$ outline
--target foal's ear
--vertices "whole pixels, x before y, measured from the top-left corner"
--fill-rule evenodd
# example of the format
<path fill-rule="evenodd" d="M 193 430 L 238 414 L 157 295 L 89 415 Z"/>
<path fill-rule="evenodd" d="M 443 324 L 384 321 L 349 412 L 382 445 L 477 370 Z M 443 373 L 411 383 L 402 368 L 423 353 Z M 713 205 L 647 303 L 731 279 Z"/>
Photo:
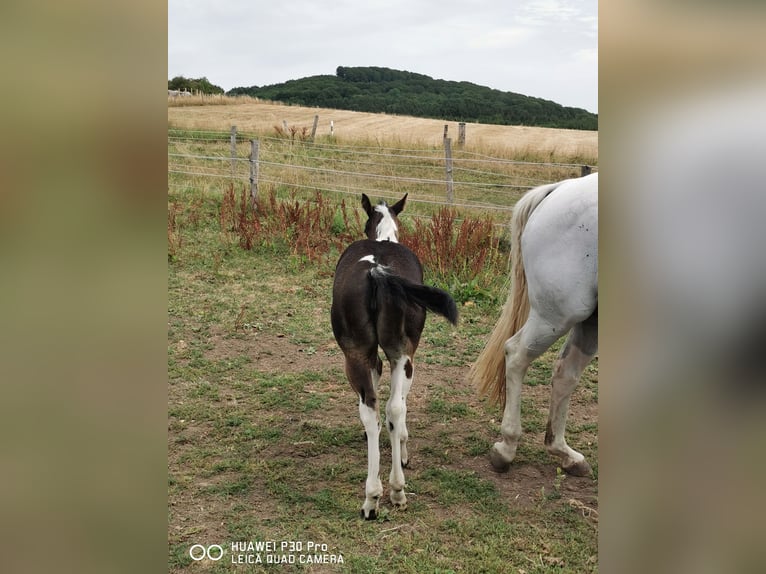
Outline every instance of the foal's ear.
<path fill-rule="evenodd" d="M 393 212 L 394 214 L 398 215 L 404 208 L 408 193 L 406 193 L 401 200 L 400 200 L 396 203 L 390 208 Z"/>
<path fill-rule="evenodd" d="M 371 217 L 373 210 L 371 203 L 367 195 L 363 193 L 362 196 L 362 205 L 364 209 L 368 216 L 369 217 Z"/>

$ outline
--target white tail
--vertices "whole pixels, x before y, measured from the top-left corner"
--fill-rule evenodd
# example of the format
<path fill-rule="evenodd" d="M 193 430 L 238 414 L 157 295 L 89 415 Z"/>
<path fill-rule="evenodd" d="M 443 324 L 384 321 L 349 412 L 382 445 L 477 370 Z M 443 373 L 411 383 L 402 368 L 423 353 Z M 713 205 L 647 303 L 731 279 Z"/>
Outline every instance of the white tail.
<path fill-rule="evenodd" d="M 472 367 L 469 376 L 471 380 L 478 388 L 480 395 L 489 395 L 490 399 L 504 407 L 506 395 L 505 358 L 504 346 L 506 341 L 522 328 L 529 315 L 529 303 L 525 271 L 520 247 L 522 233 L 532 212 L 560 183 L 554 183 L 535 188 L 527 192 L 514 206 L 511 221 L 511 288 L 501 315 L 492 332 L 483 350 Z"/>

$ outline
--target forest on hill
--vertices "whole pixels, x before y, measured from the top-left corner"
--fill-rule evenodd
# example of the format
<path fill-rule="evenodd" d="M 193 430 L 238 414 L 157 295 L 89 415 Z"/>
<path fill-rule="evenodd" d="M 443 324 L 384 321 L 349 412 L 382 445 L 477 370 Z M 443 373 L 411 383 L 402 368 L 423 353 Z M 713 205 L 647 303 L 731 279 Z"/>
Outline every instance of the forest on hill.
<path fill-rule="evenodd" d="M 262 99 L 298 105 L 378 113 L 385 113 L 457 121 L 509 125 L 524 125 L 567 129 L 598 130 L 598 116 L 583 109 L 563 106 L 552 101 L 511 92 L 505 92 L 470 83 L 434 79 L 425 75 L 379 67 L 337 67 L 336 75 L 318 75 L 267 86 L 234 87 L 226 95 L 248 95 Z"/>
<path fill-rule="evenodd" d="M 195 93 L 210 94 L 223 94 L 224 90 L 219 86 L 212 84 L 206 77 L 198 78 L 186 78 L 182 76 L 177 76 L 168 81 L 168 90 L 177 90 Z"/>

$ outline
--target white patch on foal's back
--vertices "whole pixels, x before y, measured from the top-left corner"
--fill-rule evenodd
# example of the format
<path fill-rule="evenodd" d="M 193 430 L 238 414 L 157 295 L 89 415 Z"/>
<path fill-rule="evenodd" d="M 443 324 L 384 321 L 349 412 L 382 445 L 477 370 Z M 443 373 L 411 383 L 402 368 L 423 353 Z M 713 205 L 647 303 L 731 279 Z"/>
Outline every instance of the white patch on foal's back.
<path fill-rule="evenodd" d="M 374 255 L 369 255 L 362 257 L 358 260 L 361 262 L 364 261 L 368 262 L 372 264 L 376 264 L 376 261 Z"/>
<path fill-rule="evenodd" d="M 397 243 L 398 241 L 398 229 L 395 221 L 389 211 L 388 206 L 384 204 L 380 204 L 375 207 L 375 210 L 380 213 L 383 217 L 376 229 L 376 241 L 391 241 Z"/>

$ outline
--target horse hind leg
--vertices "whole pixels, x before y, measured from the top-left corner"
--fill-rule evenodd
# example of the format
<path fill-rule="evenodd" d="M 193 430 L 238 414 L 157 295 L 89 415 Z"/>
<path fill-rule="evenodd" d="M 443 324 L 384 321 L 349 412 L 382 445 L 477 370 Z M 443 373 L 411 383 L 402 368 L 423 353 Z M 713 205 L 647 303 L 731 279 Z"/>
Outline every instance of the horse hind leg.
<path fill-rule="evenodd" d="M 494 444 L 490 452 L 490 461 L 494 469 L 499 472 L 507 472 L 515 456 L 522 433 L 521 416 L 521 394 L 523 379 L 532 361 L 544 353 L 567 329 L 563 326 L 553 326 L 543 321 L 532 311 L 524 326 L 505 343 L 506 387 L 506 400 L 501 427 L 502 440 Z"/>
<path fill-rule="evenodd" d="M 554 365 L 552 381 L 551 399 L 549 417 L 546 429 L 545 444 L 549 453 L 560 458 L 563 471 L 575 476 L 587 476 L 591 474 L 591 467 L 581 453 L 569 447 L 565 439 L 565 429 L 571 395 L 577 384 L 584 369 L 596 354 L 598 333 L 596 320 L 588 320 L 574 326 Z"/>
<path fill-rule="evenodd" d="M 381 359 L 377 356 L 372 360 L 375 366 L 370 368 L 370 373 L 372 384 L 372 389 L 376 397 L 378 394 L 379 382 L 382 375 L 383 368 Z M 364 434 L 365 442 L 367 439 L 367 435 L 366 430 Z"/>
<path fill-rule="evenodd" d="M 401 464 L 402 468 L 407 468 L 409 462 L 407 444 L 409 435 L 406 423 L 407 409 L 407 398 L 413 382 L 414 374 L 414 364 L 411 358 L 404 364 L 404 375 L 402 391 L 402 412 L 400 432 Z"/>
<path fill-rule="evenodd" d="M 390 396 L 386 406 L 386 417 L 391 442 L 392 458 L 392 464 L 389 482 L 391 487 L 390 498 L 393 505 L 402 509 L 406 508 L 407 501 L 404 490 L 405 484 L 403 468 L 408 463 L 406 443 L 408 439 L 408 432 L 406 426 L 406 397 L 412 384 L 413 372 L 412 358 L 406 354 L 396 359 L 391 360 L 391 375 Z"/>
<path fill-rule="evenodd" d="M 383 489 L 379 474 L 380 458 L 379 444 L 380 426 L 376 388 L 382 369 L 379 359 L 375 355 L 375 360 L 367 361 L 346 357 L 346 373 L 352 387 L 359 396 L 359 412 L 361 421 L 364 427 L 367 442 L 368 470 L 365 486 L 365 499 L 361 511 L 361 516 L 367 520 L 373 520 L 377 517 L 379 502 Z"/>

